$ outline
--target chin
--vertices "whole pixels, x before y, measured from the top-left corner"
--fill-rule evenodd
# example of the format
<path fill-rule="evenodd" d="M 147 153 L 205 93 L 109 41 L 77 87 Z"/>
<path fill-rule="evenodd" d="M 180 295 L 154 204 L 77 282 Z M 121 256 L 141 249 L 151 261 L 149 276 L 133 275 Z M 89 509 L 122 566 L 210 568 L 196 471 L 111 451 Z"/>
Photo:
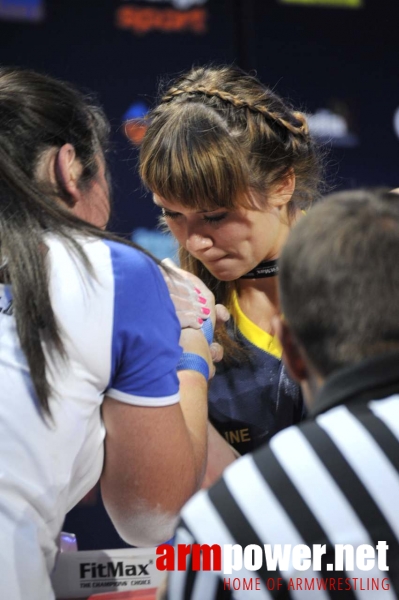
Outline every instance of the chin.
<path fill-rule="evenodd" d="M 209 272 L 217 279 L 221 281 L 234 281 L 238 279 L 243 273 L 234 272 L 233 270 L 229 269 L 217 269 L 206 267 Z"/>

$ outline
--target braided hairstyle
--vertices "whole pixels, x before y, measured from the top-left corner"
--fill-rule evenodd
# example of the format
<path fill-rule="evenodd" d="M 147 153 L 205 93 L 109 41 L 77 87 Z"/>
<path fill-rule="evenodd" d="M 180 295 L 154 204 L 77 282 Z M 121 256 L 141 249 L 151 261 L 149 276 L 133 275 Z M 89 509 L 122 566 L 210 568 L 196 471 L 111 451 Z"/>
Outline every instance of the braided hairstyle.
<path fill-rule="evenodd" d="M 233 66 L 195 68 L 176 79 L 162 95 L 159 105 L 149 114 L 149 125 L 140 150 L 140 169 L 143 182 L 151 191 L 167 201 L 179 203 L 193 210 L 214 210 L 220 208 L 231 210 L 241 207 L 260 210 L 267 208 L 267 200 L 271 190 L 293 171 L 296 177 L 296 189 L 288 205 L 288 217 L 292 217 L 298 208 L 305 209 L 320 195 L 321 163 L 315 143 L 310 135 L 305 115 L 296 111 L 256 78 Z M 231 306 L 231 298 L 235 282 L 222 282 L 215 279 L 202 264 L 181 248 L 180 253 L 181 265 L 201 278 L 214 293 L 217 301 Z"/>
<path fill-rule="evenodd" d="M 255 98 L 252 102 L 247 98 L 242 98 L 237 95 L 215 88 L 208 88 L 203 85 L 184 85 L 180 88 L 174 84 L 162 98 L 161 102 L 166 103 L 183 94 L 202 94 L 211 98 L 214 96 L 226 103 L 230 103 L 235 107 L 239 109 L 245 108 L 256 113 L 262 114 L 266 119 L 271 120 L 286 128 L 294 134 L 302 134 L 307 135 L 309 132 L 307 123 L 303 114 L 297 111 L 293 111 L 287 115 L 282 112 L 278 112 L 279 107 L 276 102 L 275 113 L 270 104 L 272 99 L 279 101 L 284 106 L 281 100 L 272 91 L 265 89 L 268 93 L 268 98 L 264 92 L 263 97 Z M 296 119 L 297 123 L 293 123 L 294 119 Z M 266 100 L 270 107 L 265 104 Z"/>

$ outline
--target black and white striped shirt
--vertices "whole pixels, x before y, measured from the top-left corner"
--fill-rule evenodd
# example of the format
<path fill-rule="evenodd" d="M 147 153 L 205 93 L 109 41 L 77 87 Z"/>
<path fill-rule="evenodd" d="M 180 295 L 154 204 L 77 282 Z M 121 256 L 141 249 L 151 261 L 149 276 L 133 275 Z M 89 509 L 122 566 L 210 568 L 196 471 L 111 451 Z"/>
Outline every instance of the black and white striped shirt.
<path fill-rule="evenodd" d="M 265 562 L 257 572 L 242 570 L 226 576 L 222 571 L 172 571 L 169 578 L 168 600 L 214 600 L 223 598 L 267 600 L 273 598 L 331 598 L 346 599 L 369 598 L 387 600 L 399 598 L 399 353 L 367 361 L 353 368 L 343 370 L 330 377 L 316 401 L 310 421 L 291 427 L 276 435 L 267 446 L 255 453 L 242 458 L 227 469 L 222 479 L 208 491 L 199 492 L 183 509 L 181 526 L 177 530 L 176 544 L 239 544 L 244 547 L 249 545 L 304 544 L 312 548 L 312 544 L 326 544 L 327 554 L 323 558 L 321 571 L 266 570 Z M 381 539 L 388 544 L 387 559 L 388 571 L 380 571 L 377 564 L 369 571 L 359 570 L 355 563 L 353 571 L 330 571 L 326 564 L 333 563 L 335 544 L 369 544 L 375 547 Z M 241 587 L 244 578 L 258 581 L 256 590 Z M 315 586 L 314 590 L 303 588 L 305 578 Z M 234 590 L 232 584 L 235 577 L 241 588 Z M 295 588 L 300 577 L 302 590 Z M 285 583 L 277 590 L 278 579 Z M 290 579 L 294 585 L 288 590 Z"/>

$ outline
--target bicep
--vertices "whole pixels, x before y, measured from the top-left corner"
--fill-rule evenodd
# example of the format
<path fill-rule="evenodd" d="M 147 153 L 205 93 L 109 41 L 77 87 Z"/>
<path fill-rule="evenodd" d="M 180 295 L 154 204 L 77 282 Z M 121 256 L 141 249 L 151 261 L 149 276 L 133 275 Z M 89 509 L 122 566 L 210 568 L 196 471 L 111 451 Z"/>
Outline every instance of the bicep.
<path fill-rule="evenodd" d="M 104 483 L 111 479 L 123 497 L 124 488 L 136 490 L 138 496 L 146 500 L 150 500 L 155 487 L 163 484 L 163 463 L 173 470 L 174 464 L 178 465 L 179 449 L 187 440 L 187 433 L 179 403 L 163 407 L 131 405 L 106 397 L 103 404 L 102 414 L 106 430 L 105 447 L 105 462 L 103 474 Z"/>
<path fill-rule="evenodd" d="M 191 443 L 179 403 L 163 407 L 141 406 L 131 405 L 106 397 L 103 403 L 102 414 L 106 430 L 105 447 L 105 459 L 101 482 L 102 493 L 105 505 L 120 534 L 128 540 L 134 539 L 135 543 L 148 535 L 151 539 L 151 520 L 153 525 L 157 522 L 161 542 L 164 524 L 168 528 L 187 497 L 194 468 Z M 141 526 L 149 531 L 140 532 Z"/>

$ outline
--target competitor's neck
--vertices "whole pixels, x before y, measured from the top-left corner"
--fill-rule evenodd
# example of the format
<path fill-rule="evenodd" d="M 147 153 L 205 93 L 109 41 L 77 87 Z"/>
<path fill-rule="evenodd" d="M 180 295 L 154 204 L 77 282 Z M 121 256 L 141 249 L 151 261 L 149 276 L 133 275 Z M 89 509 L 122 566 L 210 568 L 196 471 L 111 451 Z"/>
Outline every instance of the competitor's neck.
<path fill-rule="evenodd" d="M 268 333 L 273 335 L 272 320 L 275 315 L 279 313 L 278 306 L 278 276 L 262 279 L 238 280 L 236 288 L 239 306 L 244 314 L 255 324 Z"/>
<path fill-rule="evenodd" d="M 278 302 L 278 275 L 272 277 L 256 279 L 240 279 L 236 281 L 236 288 L 238 297 L 240 300 L 247 299 L 251 297 L 258 297 L 259 293 L 263 293 L 273 305 L 277 308 Z"/>

